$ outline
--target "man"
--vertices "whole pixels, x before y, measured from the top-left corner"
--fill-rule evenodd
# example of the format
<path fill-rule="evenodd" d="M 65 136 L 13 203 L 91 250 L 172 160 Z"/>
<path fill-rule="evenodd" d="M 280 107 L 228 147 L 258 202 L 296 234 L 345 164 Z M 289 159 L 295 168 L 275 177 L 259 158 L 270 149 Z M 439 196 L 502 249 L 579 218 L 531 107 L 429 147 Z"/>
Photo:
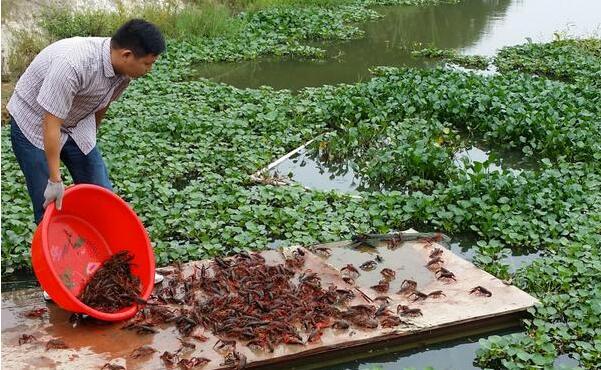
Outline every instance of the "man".
<path fill-rule="evenodd" d="M 48 46 L 37 55 L 18 81 L 7 107 L 10 114 L 12 147 L 25 178 L 27 187 L 33 206 L 35 223 L 40 223 L 46 206 L 55 200 L 56 209 L 61 209 L 64 190 L 60 168 L 60 160 L 64 163 L 76 184 L 81 183 L 95 184 L 113 190 L 106 167 L 96 143 L 96 132 L 110 104 L 122 94 L 132 78 L 140 77 L 148 73 L 159 56 L 165 49 L 165 42 L 161 33 L 155 25 L 140 19 L 133 19 L 121 26 L 111 38 L 91 37 L 76 37 L 58 41 Z"/>

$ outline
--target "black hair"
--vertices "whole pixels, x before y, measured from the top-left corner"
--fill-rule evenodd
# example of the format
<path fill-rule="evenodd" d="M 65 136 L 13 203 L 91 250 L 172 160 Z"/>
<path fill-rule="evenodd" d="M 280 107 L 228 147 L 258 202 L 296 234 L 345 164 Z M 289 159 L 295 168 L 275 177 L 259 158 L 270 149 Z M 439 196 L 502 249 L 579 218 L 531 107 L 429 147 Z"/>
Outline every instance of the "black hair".
<path fill-rule="evenodd" d="M 143 57 L 149 54 L 158 55 L 165 51 L 165 41 L 163 36 L 158 27 L 153 24 L 142 19 L 131 19 L 120 27 L 111 38 L 111 44 L 114 48 L 127 49 L 131 50 L 136 57 Z"/>

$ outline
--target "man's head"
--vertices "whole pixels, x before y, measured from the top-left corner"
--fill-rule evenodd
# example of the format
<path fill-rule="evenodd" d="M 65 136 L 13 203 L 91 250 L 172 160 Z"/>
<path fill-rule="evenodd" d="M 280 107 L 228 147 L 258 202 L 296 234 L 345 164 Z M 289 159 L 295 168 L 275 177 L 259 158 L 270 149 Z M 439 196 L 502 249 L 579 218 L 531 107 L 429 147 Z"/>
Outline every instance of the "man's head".
<path fill-rule="evenodd" d="M 150 71 L 153 64 L 161 53 L 165 50 L 165 41 L 159 29 L 153 24 L 141 19 L 132 19 L 121 26 L 111 38 L 111 61 L 115 72 L 134 78 L 141 77 Z"/>

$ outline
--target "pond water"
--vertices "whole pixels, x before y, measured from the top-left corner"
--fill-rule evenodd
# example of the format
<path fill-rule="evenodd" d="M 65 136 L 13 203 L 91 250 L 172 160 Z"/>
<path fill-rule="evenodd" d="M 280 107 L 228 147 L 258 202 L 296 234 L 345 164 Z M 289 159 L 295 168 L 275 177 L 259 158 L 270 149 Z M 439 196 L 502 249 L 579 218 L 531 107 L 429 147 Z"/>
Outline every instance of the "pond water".
<path fill-rule="evenodd" d="M 437 370 L 460 370 L 481 369 L 473 364 L 475 353 L 480 347 L 478 340 L 487 338 L 490 335 L 508 335 L 520 332 L 518 331 L 505 330 L 496 332 L 486 335 L 474 336 L 438 344 L 429 345 L 403 352 L 386 354 L 364 360 L 357 360 L 343 364 L 334 366 L 328 366 L 327 368 L 333 370 L 396 370 L 408 368 L 423 369 L 430 366 Z M 578 361 L 567 355 L 562 355 L 557 358 L 555 362 L 554 367 L 558 369 L 568 369 L 578 366 Z"/>
<path fill-rule="evenodd" d="M 352 157 L 345 161 L 329 162 L 322 161 L 317 151 L 311 145 L 300 149 L 288 158 L 282 161 L 270 170 L 272 175 L 286 176 L 307 188 L 324 191 L 336 191 L 350 193 L 356 193 L 360 191 L 379 190 L 399 190 L 397 189 L 376 189 L 368 183 L 364 182 L 353 168 Z M 500 159 L 500 164 L 492 163 L 487 163 L 486 172 L 501 171 L 519 172 L 523 168 L 532 167 L 532 163 L 523 163 L 522 158 L 513 152 L 494 153 Z M 459 168 L 465 168 L 466 164 L 485 163 L 491 157 L 491 151 L 472 146 L 458 151 L 454 155 L 454 163 Z"/>
<path fill-rule="evenodd" d="M 395 370 L 409 367 L 419 369 L 430 366 L 437 370 L 455 370 L 460 369 L 464 370 L 479 369 L 473 365 L 475 351 L 480 347 L 478 340 L 482 338 L 487 338 L 488 334 L 481 336 L 474 336 L 439 344 L 425 346 L 401 353 L 386 354 L 365 360 L 356 360 L 345 364 L 329 367 L 329 369 L 336 370 Z M 493 333 L 496 335 L 505 335 L 518 332 L 514 331 L 506 330 Z"/>
<path fill-rule="evenodd" d="M 1 280 L 0 289 L 3 293 L 13 291 L 31 288 L 40 287 L 35 276 L 32 272 L 20 271 L 21 272 L 16 272 L 9 275 L 3 275 Z"/>
<path fill-rule="evenodd" d="M 327 49 L 328 59 L 315 61 L 275 58 L 266 58 L 238 63 L 224 63 L 204 64 L 197 67 L 196 75 L 240 87 L 257 87 L 263 85 L 294 90 L 309 86 L 316 86 L 346 82 L 351 83 L 370 78 L 369 68 L 379 65 L 425 67 L 435 64 L 425 59 L 411 57 L 409 47 L 416 44 L 441 48 L 453 48 L 467 54 L 494 55 L 498 48 L 527 42 L 527 38 L 537 41 L 553 40 L 555 32 L 577 36 L 599 35 L 601 31 L 601 2 L 593 0 L 466 0 L 458 4 L 446 4 L 424 7 L 380 7 L 376 9 L 385 17 L 362 26 L 366 33 L 363 39 L 341 42 L 320 43 L 316 45 Z"/>

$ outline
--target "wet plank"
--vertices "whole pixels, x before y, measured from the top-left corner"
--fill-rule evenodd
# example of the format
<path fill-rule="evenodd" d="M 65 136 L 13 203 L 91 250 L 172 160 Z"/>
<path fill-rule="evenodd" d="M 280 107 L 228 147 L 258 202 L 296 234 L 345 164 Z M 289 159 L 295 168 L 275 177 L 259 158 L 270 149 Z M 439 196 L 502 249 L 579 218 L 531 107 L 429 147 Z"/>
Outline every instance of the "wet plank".
<path fill-rule="evenodd" d="M 519 315 L 537 302 L 533 297 L 479 269 L 439 244 L 415 241 L 391 247 L 383 243 L 374 247 L 345 248 L 346 241 L 311 247 L 323 247 L 331 249 L 331 256 L 311 252 L 305 249 L 307 255 L 303 269 L 319 273 L 323 288 L 333 285 L 342 288 L 355 288 L 358 294 L 347 305 L 365 304 L 381 295 L 387 295 L 390 299 L 389 309 L 395 313 L 398 305 L 405 305 L 412 309 L 420 309 L 420 316 L 402 316 L 403 324 L 394 328 L 363 329 L 354 326 L 344 331 L 326 328 L 320 341 L 302 346 L 279 345 L 271 352 L 251 350 L 242 343 L 237 344 L 237 350 L 247 358 L 249 368 L 287 366 L 293 362 L 309 363 L 325 357 L 332 358 L 340 354 L 373 348 L 386 344 L 407 343 L 435 335 L 447 335 L 452 332 L 495 325 L 495 330 L 502 324 L 515 323 Z M 2 360 L 7 368 L 24 369 L 51 368 L 99 368 L 108 362 L 122 365 L 129 369 L 159 369 L 165 366 L 160 357 L 165 351 L 174 352 L 181 348 L 181 335 L 173 324 L 161 324 L 156 334 L 139 335 L 134 332 L 121 329 L 122 323 L 110 324 L 89 321 L 75 327 L 69 322 L 69 314 L 53 304 L 43 302 L 40 291 L 35 289 L 2 294 Z M 208 337 L 206 342 L 191 340 L 197 348 L 180 351 L 180 358 L 205 357 L 211 360 L 203 369 L 222 369 L 223 354 L 212 348 L 218 339 L 208 330 L 197 328 L 194 333 Z M 372 271 L 359 270 L 360 274 L 352 285 L 342 279 L 344 274 L 339 271 L 349 263 L 357 267 L 370 260 L 377 261 Z M 439 296 L 416 299 L 416 295 L 397 294 L 404 279 L 417 282 L 417 290 L 426 294 L 436 291 L 443 292 Z M 369 288 L 382 279 L 381 271 L 385 268 L 393 270 L 395 275 L 387 292 L 381 293 Z M 293 252 L 295 247 L 280 252 L 272 251 L 261 252 L 269 265 L 283 263 L 285 254 Z M 212 261 L 196 261 L 181 266 L 185 277 L 202 266 L 210 267 Z M 157 351 L 141 358 L 131 358 L 132 351 L 144 345 L 152 346 Z M 45 350 L 45 343 L 51 339 L 61 339 L 71 348 L 67 349 Z M 426 266 L 435 247 L 440 249 L 442 262 L 428 270 Z M 49 310 L 39 318 L 26 318 L 26 311 L 43 306 Z M 439 279 L 434 267 L 443 267 L 453 272 L 455 279 Z M 483 286 L 493 294 L 489 297 L 469 293 L 476 286 Z M 19 345 L 19 338 L 24 334 L 34 335 L 36 341 Z M 171 267 L 162 270 L 168 273 L 175 268 Z"/>

